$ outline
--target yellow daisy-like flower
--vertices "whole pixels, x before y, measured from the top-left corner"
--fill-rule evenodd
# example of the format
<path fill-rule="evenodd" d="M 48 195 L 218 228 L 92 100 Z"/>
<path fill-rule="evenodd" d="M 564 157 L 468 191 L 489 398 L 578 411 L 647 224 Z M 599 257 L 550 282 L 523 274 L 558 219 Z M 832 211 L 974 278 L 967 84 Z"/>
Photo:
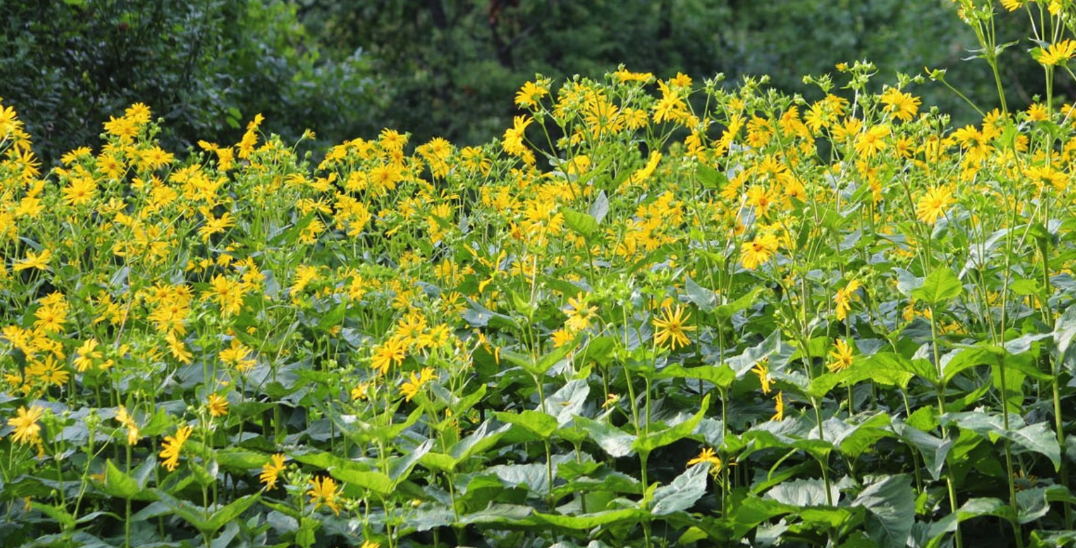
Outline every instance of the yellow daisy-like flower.
<path fill-rule="evenodd" d="M 266 485 L 266 490 L 270 490 L 274 489 L 278 480 L 279 476 L 285 468 L 285 456 L 282 454 L 275 454 L 271 456 L 270 461 L 265 464 L 260 475 L 260 481 Z"/>
<path fill-rule="evenodd" d="M 761 389 L 764 395 L 769 395 L 771 388 L 775 381 L 770 377 L 767 363 L 765 362 L 768 360 L 762 360 L 752 370 L 760 380 Z"/>
<path fill-rule="evenodd" d="M 568 302 L 569 310 L 566 311 L 568 318 L 565 324 L 566 328 L 572 332 L 576 332 L 584 330 L 589 326 L 590 320 L 595 314 L 597 310 L 597 306 L 587 306 L 586 296 L 581 293 L 576 298 L 569 298 Z"/>
<path fill-rule="evenodd" d="M 770 260 L 776 252 L 779 245 L 779 241 L 772 233 L 758 236 L 751 241 L 744 244 L 741 249 L 741 262 L 746 270 L 755 270 L 760 265 Z"/>
<path fill-rule="evenodd" d="M 686 321 L 690 318 L 690 314 L 685 314 L 683 308 L 678 304 L 674 312 L 669 305 L 665 305 L 662 310 L 662 316 L 651 320 L 657 330 L 655 334 L 655 343 L 664 348 L 667 341 L 672 350 L 676 350 L 677 346 L 685 347 L 691 343 L 685 332 L 695 331 L 697 326 L 685 325 Z"/>
<path fill-rule="evenodd" d="M 936 222 L 938 218 L 944 215 L 949 208 L 955 201 L 952 193 L 952 189 L 947 185 L 939 185 L 928 190 L 918 201 L 916 205 L 916 215 L 919 220 L 932 225 Z"/>
<path fill-rule="evenodd" d="M 311 488 L 307 491 L 307 495 L 311 497 L 310 501 L 314 506 L 314 510 L 319 509 L 323 505 L 333 510 L 334 514 L 339 515 L 340 511 L 340 501 L 337 500 L 340 494 L 338 487 L 335 482 L 331 477 L 310 479 L 310 484 Z"/>
<path fill-rule="evenodd" d="M 226 399 L 221 397 L 216 394 L 210 394 L 206 405 L 210 413 L 214 417 L 220 417 L 226 415 L 228 412 L 228 407 L 229 403 Z"/>
<path fill-rule="evenodd" d="M 190 436 L 192 429 L 190 426 L 182 426 L 177 431 L 175 436 L 166 436 L 159 456 L 165 460 L 161 464 L 170 472 L 174 471 L 178 466 L 178 460 L 182 446 Z"/>
<path fill-rule="evenodd" d="M 850 346 L 842 339 L 837 339 L 834 348 L 830 353 L 832 360 L 826 367 L 832 372 L 837 372 L 842 371 L 850 367 L 853 361 L 853 352 Z"/>
<path fill-rule="evenodd" d="M 895 88 L 889 88 L 882 95 L 880 99 L 885 106 L 885 111 L 893 114 L 894 117 L 903 121 L 909 121 L 914 118 L 921 103 L 920 99 Z"/>
<path fill-rule="evenodd" d="M 835 314 L 837 319 L 842 321 L 846 318 L 848 313 L 851 309 L 851 302 L 857 298 L 855 293 L 862 285 L 859 281 L 853 279 L 844 287 L 838 290 L 834 296 L 835 308 Z"/>
<path fill-rule="evenodd" d="M 785 402 L 783 396 L 783 392 L 779 392 L 775 398 L 775 414 L 771 417 L 770 421 L 782 421 L 784 417 L 785 407 Z"/>
<path fill-rule="evenodd" d="M 393 364 L 400 365 L 406 357 L 406 342 L 399 336 L 388 339 L 374 351 L 372 363 L 372 367 L 377 370 L 383 375 L 387 373 L 389 369 Z"/>
<path fill-rule="evenodd" d="M 1067 39 L 1051 45 L 1047 49 L 1037 48 L 1033 51 L 1033 55 L 1038 62 L 1045 66 L 1050 66 L 1063 65 L 1076 54 L 1076 41 Z"/>
<path fill-rule="evenodd" d="M 401 385 L 400 390 L 405 396 L 406 401 L 410 402 L 413 398 L 425 384 L 435 377 L 435 370 L 429 367 L 425 367 L 417 375 L 414 371 L 410 373 L 410 380 Z"/>
<path fill-rule="evenodd" d="M 548 81 L 540 80 L 537 82 L 526 82 L 517 93 L 515 97 L 515 104 L 521 107 L 525 107 L 536 106 L 541 98 L 549 94 Z"/>
<path fill-rule="evenodd" d="M 49 262 L 52 256 L 51 250 L 45 249 L 39 254 L 32 252 L 27 252 L 26 258 L 15 263 L 13 269 L 16 273 L 23 270 L 30 269 L 49 270 Z"/>
<path fill-rule="evenodd" d="M 17 410 L 17 416 L 8 420 L 7 424 L 15 429 L 13 437 L 13 442 L 24 444 L 38 443 L 41 427 L 38 422 L 44 410 L 42 406 L 33 405 L 28 411 L 24 405 Z"/>
<path fill-rule="evenodd" d="M 125 407 L 121 405 L 118 407 L 115 418 L 120 424 L 127 428 L 127 436 L 126 440 L 128 444 L 132 446 L 138 443 L 140 436 L 139 428 L 133 417 L 128 413 Z"/>
<path fill-rule="evenodd" d="M 720 471 L 723 465 L 722 460 L 716 456 L 715 450 L 711 448 L 704 448 L 698 456 L 688 461 L 687 466 L 692 466 L 703 463 L 710 463 L 714 468 L 714 472 Z"/>

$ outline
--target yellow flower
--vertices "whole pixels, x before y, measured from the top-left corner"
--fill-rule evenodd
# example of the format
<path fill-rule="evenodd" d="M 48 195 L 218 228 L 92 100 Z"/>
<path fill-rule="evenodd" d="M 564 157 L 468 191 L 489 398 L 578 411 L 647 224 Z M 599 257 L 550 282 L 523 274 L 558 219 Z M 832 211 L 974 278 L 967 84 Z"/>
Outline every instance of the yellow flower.
<path fill-rule="evenodd" d="M 314 510 L 318 509 L 322 506 L 326 506 L 333 510 L 336 515 L 339 515 L 340 509 L 338 498 L 340 494 L 334 480 L 330 477 L 318 479 L 310 479 L 311 488 L 306 492 L 311 498 L 310 502 L 314 505 Z"/>
<path fill-rule="evenodd" d="M 371 385 L 371 383 L 367 382 L 361 382 L 353 388 L 350 392 L 350 396 L 352 401 L 359 400 L 363 400 L 367 399 Z"/>
<path fill-rule="evenodd" d="M 13 270 L 17 272 L 28 269 L 49 270 L 49 264 L 52 254 L 49 249 L 45 249 L 39 254 L 32 252 L 27 252 L 26 258 L 15 263 Z"/>
<path fill-rule="evenodd" d="M 192 429 L 190 426 L 182 426 L 177 431 L 175 436 L 166 436 L 159 456 L 166 460 L 161 463 L 170 472 L 174 471 L 178 466 L 178 460 L 182 446 L 190 436 Z"/>
<path fill-rule="evenodd" d="M 893 114 L 894 117 L 904 121 L 910 121 L 916 114 L 921 103 L 920 99 L 915 97 L 910 94 L 903 93 L 899 90 L 895 88 L 889 88 L 881 95 L 881 101 L 885 106 L 885 111 Z"/>
<path fill-rule="evenodd" d="M 847 317 L 847 313 L 851 310 L 851 302 L 856 298 L 855 291 L 860 288 L 862 284 L 857 280 L 852 279 L 844 288 L 839 289 L 834 297 L 835 305 L 835 314 L 837 319 L 842 321 Z"/>
<path fill-rule="evenodd" d="M 684 314 L 683 308 L 678 304 L 674 312 L 669 305 L 664 305 L 662 312 L 662 317 L 656 318 L 652 321 L 657 331 L 655 335 L 655 344 L 663 347 L 668 340 L 672 350 L 676 350 L 677 346 L 685 347 L 691 343 L 685 332 L 695 331 L 698 327 L 685 325 L 690 316 Z"/>
<path fill-rule="evenodd" d="M 85 341 L 78 349 L 78 357 L 74 359 L 74 365 L 79 372 L 83 372 L 94 365 L 94 360 L 102 358 L 102 353 L 96 349 L 99 344 L 97 340 L 92 338 Z"/>
<path fill-rule="evenodd" d="M 774 382 L 772 378 L 771 379 L 765 359 L 757 364 L 752 370 L 758 377 L 760 381 L 761 389 L 764 395 L 768 395 Z"/>
<path fill-rule="evenodd" d="M 1037 48 L 1031 53 L 1040 64 L 1047 66 L 1063 65 L 1076 54 L 1076 41 L 1067 39 L 1051 45 L 1047 49 Z"/>
<path fill-rule="evenodd" d="M 929 224 L 934 224 L 938 218 L 944 215 L 949 207 L 955 202 L 952 193 L 952 189 L 947 185 L 939 185 L 928 190 L 919 200 L 916 205 L 916 214 L 918 219 Z"/>
<path fill-rule="evenodd" d="M 137 444 L 140 438 L 140 433 L 138 425 L 127 411 L 125 407 L 121 405 L 118 408 L 115 416 L 115 420 L 128 429 L 126 442 L 127 441 L 128 445 L 133 445 Z"/>
<path fill-rule="evenodd" d="M 703 463 L 710 463 L 714 468 L 713 472 L 718 472 L 721 470 L 723 463 L 721 459 L 717 457 L 714 449 L 710 448 L 704 448 L 697 457 L 688 461 L 687 466 L 692 466 Z"/>
<path fill-rule="evenodd" d="M 575 332 L 584 330 L 589 326 L 590 320 L 595 314 L 597 307 L 587 307 L 586 296 L 581 293 L 576 298 L 569 298 L 568 304 L 570 309 L 565 325 L 568 330 Z"/>
<path fill-rule="evenodd" d="M 756 237 L 750 242 L 744 244 L 741 249 L 741 261 L 745 269 L 754 270 L 760 265 L 770 260 L 777 250 L 779 243 L 778 239 L 773 234 L 764 234 Z"/>
<path fill-rule="evenodd" d="M 217 394 L 210 394 L 206 405 L 210 413 L 214 417 L 220 417 L 226 415 L 228 411 L 228 401 L 224 398 L 219 397 Z"/>
<path fill-rule="evenodd" d="M 406 357 L 406 342 L 399 336 L 390 338 L 386 341 L 375 350 L 372 361 L 372 367 L 378 370 L 382 375 L 387 374 L 388 370 L 393 364 L 400 365 Z"/>
<path fill-rule="evenodd" d="M 260 481 L 266 485 L 266 490 L 271 490 L 275 488 L 279 476 L 285 467 L 284 462 L 285 458 L 283 454 L 273 454 L 270 459 L 263 467 L 260 477 Z"/>
<path fill-rule="evenodd" d="M 549 94 L 548 86 L 549 81 L 540 80 L 537 82 L 526 82 L 518 92 L 515 97 L 515 104 L 522 107 L 536 106 L 541 98 Z"/>
<path fill-rule="evenodd" d="M 850 367 L 853 361 L 853 353 L 851 348 L 843 339 L 836 339 L 835 347 L 830 353 L 830 357 L 834 359 L 826 366 L 832 372 L 837 372 L 842 371 Z"/>
<path fill-rule="evenodd" d="M 868 159 L 874 157 L 877 153 L 886 149 L 887 145 L 884 138 L 890 135 L 890 128 L 884 124 L 872 127 L 858 136 L 855 143 L 855 149 L 858 154 Z"/>
<path fill-rule="evenodd" d="M 427 382 L 434 378 L 435 374 L 435 369 L 426 367 L 418 374 L 411 372 L 409 381 L 402 384 L 400 390 L 405 396 L 406 401 L 410 401 Z"/>
<path fill-rule="evenodd" d="M 34 404 L 28 411 L 24 405 L 17 410 L 18 416 L 14 418 L 10 418 L 7 422 L 8 426 L 14 427 L 13 441 L 17 443 L 26 444 L 38 442 L 41 426 L 37 423 L 45 408 Z"/>
<path fill-rule="evenodd" d="M 785 408 L 785 404 L 783 396 L 783 392 L 779 392 L 775 398 L 775 414 L 771 417 L 770 421 L 782 421 L 784 417 Z"/>

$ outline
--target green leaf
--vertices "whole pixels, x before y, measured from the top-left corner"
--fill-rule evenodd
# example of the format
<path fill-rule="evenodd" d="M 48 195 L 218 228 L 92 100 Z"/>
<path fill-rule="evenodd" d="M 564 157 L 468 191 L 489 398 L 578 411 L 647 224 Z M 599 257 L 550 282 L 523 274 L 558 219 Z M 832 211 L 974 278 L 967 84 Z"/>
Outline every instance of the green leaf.
<path fill-rule="evenodd" d="M 706 478 L 711 466 L 704 463 L 693 466 L 676 478 L 667 486 L 660 487 L 654 492 L 653 503 L 650 507 L 652 515 L 664 515 L 690 508 L 700 498 L 706 493 Z"/>
<path fill-rule="evenodd" d="M 576 414 L 581 413 L 590 389 L 588 383 L 583 380 L 572 380 L 555 393 L 546 399 L 544 411 L 550 415 L 555 417 L 559 426 L 567 424 Z"/>
<path fill-rule="evenodd" d="M 824 482 L 820 479 L 798 479 L 789 481 L 785 481 L 775 486 L 766 493 L 765 497 L 789 505 L 797 507 L 821 506 L 829 504 L 826 494 Z M 834 503 L 838 500 L 840 492 L 836 486 L 831 486 L 830 495 Z"/>
<path fill-rule="evenodd" d="M 728 180 L 726 176 L 717 170 L 705 164 L 697 164 L 696 174 L 699 181 L 703 187 L 714 190 L 719 190 L 727 184 Z"/>
<path fill-rule="evenodd" d="M 248 470 L 262 467 L 270 460 L 267 455 L 257 452 L 239 448 L 229 447 L 217 451 L 216 455 L 218 463 L 224 467 L 239 470 Z"/>
<path fill-rule="evenodd" d="M 572 342 L 554 349 L 540 358 L 535 360 L 529 356 L 506 349 L 502 349 L 500 353 L 501 357 L 518 366 L 535 376 L 542 376 L 551 368 L 569 355 L 576 347 L 576 342 Z"/>
<path fill-rule="evenodd" d="M 781 329 L 775 329 L 768 337 L 756 346 L 747 349 L 740 355 L 727 359 L 726 362 L 736 374 L 736 378 L 741 378 L 755 366 L 760 361 L 780 350 L 781 346 Z"/>
<path fill-rule="evenodd" d="M 992 516 L 1001 518 L 1011 522 L 1016 521 L 1016 513 L 1007 503 L 995 498 L 971 498 L 961 506 L 955 514 L 949 514 L 931 525 L 927 535 L 930 540 L 926 548 L 937 548 L 944 539 L 945 535 L 956 531 L 957 524 L 980 516 Z"/>
<path fill-rule="evenodd" d="M 608 198 L 605 191 L 601 190 L 589 208 L 589 214 L 599 225 L 608 213 L 610 206 Z"/>
<path fill-rule="evenodd" d="M 1055 471 L 1059 470 L 1061 460 L 1060 447 L 1055 433 L 1049 428 L 1045 422 L 1040 422 L 1020 429 L 1010 434 L 1009 438 L 1017 445 L 1027 450 L 1046 455 L 1054 465 Z"/>
<path fill-rule="evenodd" d="M 397 485 L 408 477 L 416 464 L 420 461 L 422 457 L 430 451 L 435 443 L 432 439 L 424 442 L 413 450 L 407 455 L 402 457 L 394 458 L 390 466 L 389 472 L 389 476 L 394 484 Z"/>
<path fill-rule="evenodd" d="M 867 371 L 876 370 L 885 370 L 912 374 L 933 384 L 937 383 L 937 374 L 932 364 L 925 360 L 916 359 L 911 360 L 899 354 L 887 352 L 879 352 L 856 363 L 852 368 L 861 368 Z"/>
<path fill-rule="evenodd" d="M 698 284 L 689 276 L 685 278 L 685 288 L 688 299 L 700 309 L 705 312 L 711 312 L 716 307 L 718 300 L 717 294 L 713 291 L 703 287 Z"/>
<path fill-rule="evenodd" d="M 394 482 L 388 476 L 381 472 L 369 470 L 365 471 L 354 468 L 348 468 L 334 467 L 329 469 L 329 474 L 338 480 L 367 490 L 382 496 L 388 496 L 392 494 L 394 490 Z"/>
<path fill-rule="evenodd" d="M 260 493 L 244 496 L 213 512 L 206 525 L 208 530 L 215 532 L 228 523 L 237 518 L 247 509 L 252 505 L 260 500 Z"/>
<path fill-rule="evenodd" d="M 1069 306 L 1056 321 L 1053 333 L 1054 340 L 1059 352 L 1063 355 L 1069 348 L 1076 334 L 1076 306 Z"/>
<path fill-rule="evenodd" d="M 598 222 L 594 217 L 589 214 L 576 211 L 564 207 L 563 212 L 566 225 L 575 232 L 587 239 L 591 239 L 598 230 Z"/>
<path fill-rule="evenodd" d="M 759 286 L 732 302 L 722 305 L 716 307 L 714 312 L 719 318 L 726 319 L 730 318 L 735 314 L 752 306 L 758 301 L 759 297 L 770 290 L 763 286 Z"/>
<path fill-rule="evenodd" d="M 894 422 L 893 427 L 898 436 L 907 443 L 916 448 L 923 458 L 927 470 L 934 480 L 940 480 L 942 471 L 949 451 L 952 447 L 953 439 L 943 440 L 919 429 L 899 422 Z"/>
<path fill-rule="evenodd" d="M 709 405 L 710 394 L 706 394 L 698 411 L 694 416 L 670 428 L 637 438 L 631 448 L 640 453 L 649 453 L 656 449 L 673 443 L 691 434 L 705 415 Z"/>
<path fill-rule="evenodd" d="M 961 294 L 963 288 L 958 277 L 947 267 L 943 266 L 930 273 L 926 278 L 922 286 L 912 291 L 911 296 L 924 302 L 932 307 L 957 297 Z"/>
<path fill-rule="evenodd" d="M 339 303 L 323 316 L 321 318 L 318 323 L 318 330 L 322 331 L 326 331 L 341 324 L 345 317 L 347 310 L 347 302 L 346 300 Z"/>
<path fill-rule="evenodd" d="M 649 517 L 649 512 L 634 508 L 620 509 L 589 514 L 575 515 L 571 516 L 567 515 L 547 514 L 535 512 L 533 517 L 540 523 L 546 523 L 560 527 L 576 530 L 587 530 L 604 525 L 619 524 L 630 524 L 638 522 Z"/>
<path fill-rule="evenodd" d="M 702 366 L 691 368 L 685 368 L 679 364 L 672 364 L 661 370 L 653 377 L 658 379 L 663 378 L 683 378 L 700 379 L 709 382 L 722 389 L 728 389 L 736 379 L 736 374 L 729 366 L 724 364 L 719 366 Z"/>
<path fill-rule="evenodd" d="M 496 418 L 502 422 L 520 426 L 544 439 L 549 439 L 558 427 L 558 422 L 556 418 L 544 412 L 532 410 L 525 410 L 518 414 L 509 412 L 499 412 L 495 413 Z"/>
<path fill-rule="evenodd" d="M 633 448 L 636 437 L 604 422 L 600 422 L 578 416 L 575 420 L 601 448 L 610 456 L 616 458 L 628 456 L 633 452 Z"/>
<path fill-rule="evenodd" d="M 109 458 L 106 463 L 104 490 L 112 496 L 128 499 L 134 499 L 141 491 L 141 487 L 136 480 L 118 469 Z"/>
<path fill-rule="evenodd" d="M 915 520 L 915 495 L 912 489 L 910 476 L 904 474 L 884 478 L 866 487 L 852 503 L 852 506 L 861 506 L 867 509 L 871 516 L 867 522 L 867 533 L 882 548 L 904 548 L 911 533 Z"/>

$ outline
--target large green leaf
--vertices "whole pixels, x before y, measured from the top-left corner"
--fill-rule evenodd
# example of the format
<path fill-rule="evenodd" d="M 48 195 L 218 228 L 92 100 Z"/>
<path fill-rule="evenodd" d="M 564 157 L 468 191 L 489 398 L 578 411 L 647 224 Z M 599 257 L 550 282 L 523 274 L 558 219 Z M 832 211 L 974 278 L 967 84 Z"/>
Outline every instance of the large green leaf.
<path fill-rule="evenodd" d="M 911 487 L 911 480 L 909 476 L 902 474 L 883 478 L 867 486 L 853 501 L 851 506 L 861 506 L 867 509 L 871 516 L 867 522 L 867 531 L 870 536 L 882 548 L 905 548 L 915 522 L 915 495 Z"/>
<path fill-rule="evenodd" d="M 556 418 L 542 411 L 529 410 L 525 410 L 519 413 L 503 412 L 495 413 L 496 418 L 502 422 L 519 426 L 537 435 L 543 439 L 549 439 L 558 427 L 558 422 Z"/>
<path fill-rule="evenodd" d="M 587 213 L 580 212 L 563 207 L 562 211 L 566 225 L 575 232 L 589 240 L 594 236 L 598 229 L 598 222 L 594 217 Z"/>
<path fill-rule="evenodd" d="M 706 493 L 707 475 L 710 469 L 709 465 L 703 464 L 698 464 L 689 468 L 683 473 L 666 486 L 659 487 L 655 490 L 650 508 L 652 515 L 664 515 L 690 508 Z"/>
<path fill-rule="evenodd" d="M 933 307 L 946 302 L 959 296 L 962 291 L 962 286 L 958 277 L 946 266 L 942 266 L 929 274 L 924 281 L 923 285 L 911 291 L 911 296 Z"/>
<path fill-rule="evenodd" d="M 104 489 L 109 495 L 126 499 L 133 499 L 142 491 L 141 487 L 136 480 L 118 469 L 109 458 L 106 462 L 105 480 L 103 486 Z"/>
<path fill-rule="evenodd" d="M 673 443 L 691 434 L 705 415 L 709 405 L 710 394 L 707 394 L 695 415 L 680 423 L 660 431 L 641 436 L 632 444 L 632 449 L 641 453 L 649 453 L 656 449 Z"/>
<path fill-rule="evenodd" d="M 672 364 L 658 371 L 654 378 L 681 378 L 700 379 L 709 382 L 722 389 L 728 389 L 736 379 L 736 373 L 726 364 L 715 366 L 703 366 L 686 368 L 679 364 Z"/>
<path fill-rule="evenodd" d="M 588 434 L 592 440 L 596 443 L 610 456 L 616 458 L 628 456 L 634 451 L 634 443 L 637 437 L 604 422 L 600 422 L 577 416 L 576 421 Z"/>

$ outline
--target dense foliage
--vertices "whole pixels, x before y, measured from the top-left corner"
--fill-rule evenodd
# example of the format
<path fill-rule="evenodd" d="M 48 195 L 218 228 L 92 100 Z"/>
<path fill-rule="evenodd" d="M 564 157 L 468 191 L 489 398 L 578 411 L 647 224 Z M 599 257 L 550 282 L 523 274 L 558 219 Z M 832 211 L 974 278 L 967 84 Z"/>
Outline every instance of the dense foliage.
<path fill-rule="evenodd" d="M 1005 0 L 1006 9 L 1025 9 L 1043 22 L 1029 56 L 1044 74 L 1044 100 L 1022 110 L 992 109 L 964 127 L 917 97 L 927 76 L 878 83 L 870 63 L 840 64 L 835 75 L 812 77 L 819 100 L 784 94 L 748 77 L 735 85 L 618 69 L 600 80 L 535 78 L 511 95 L 521 112 L 494 142 L 461 148 L 440 137 L 415 145 L 408 134 L 389 129 L 328 147 L 316 162 L 262 128 L 269 121 L 256 114 L 234 145 L 200 141 L 196 151 L 181 157 L 161 146 L 162 127 L 142 102 L 107 117 L 104 145 L 77 147 L 44 171 L 16 109 L 0 105 L 0 546 L 604 546 L 707 545 L 920 547 L 991 545 L 1067 546 L 1074 544 L 1071 480 L 1076 352 L 1075 106 L 1053 102 L 1053 83 L 1076 55 L 1076 25 L 1066 6 Z M 993 52 L 993 9 L 961 0 L 959 15 Z M 1001 79 L 995 55 L 984 64 Z"/>
<path fill-rule="evenodd" d="M 49 165 L 58 160 L 61 154 L 82 145 L 101 145 L 99 121 L 135 102 L 144 102 L 167 121 L 159 138 L 170 149 L 181 150 L 199 139 L 220 140 L 237 138 L 242 133 L 241 120 L 259 112 L 271 117 L 271 129 L 294 142 L 308 127 L 338 135 L 368 130 L 369 114 L 380 108 L 367 59 L 359 54 L 340 54 L 336 60 L 323 59 L 297 20 L 294 6 L 280 1 L 224 0 L 135 1 L 125 0 L 33 1 L 3 3 L 0 27 L 0 97 L 21 113 L 35 138 L 34 147 Z"/>
<path fill-rule="evenodd" d="M 700 79 L 724 72 L 730 83 L 750 75 L 768 75 L 773 86 L 787 93 L 817 93 L 802 82 L 802 75 L 829 73 L 835 63 L 869 59 L 888 80 L 899 71 L 914 74 L 929 68 L 948 67 L 961 92 L 989 110 L 998 102 L 994 82 L 986 65 L 959 61 L 975 55 L 976 34 L 952 15 L 954 8 L 950 0 L 911 2 L 900 0 L 789 0 L 773 2 L 734 0 L 627 0 L 612 2 L 597 0 L 376 0 L 358 3 L 299 0 L 301 21 L 333 51 L 368 50 L 393 107 L 377 117 L 384 126 L 407 130 L 423 141 L 439 136 L 467 144 L 479 144 L 512 120 L 513 106 L 507 97 L 537 73 L 597 78 L 622 64 L 666 78 L 681 72 Z M 1004 53 L 1008 95 L 1022 108 L 1033 102 L 1029 89 L 1041 89 L 1041 72 L 1027 57 L 1012 50 Z M 926 85 L 919 92 L 924 100 L 970 124 L 976 113 L 942 85 Z M 1002 42 L 1026 36 L 1032 30 L 1024 13 L 999 13 Z"/>

